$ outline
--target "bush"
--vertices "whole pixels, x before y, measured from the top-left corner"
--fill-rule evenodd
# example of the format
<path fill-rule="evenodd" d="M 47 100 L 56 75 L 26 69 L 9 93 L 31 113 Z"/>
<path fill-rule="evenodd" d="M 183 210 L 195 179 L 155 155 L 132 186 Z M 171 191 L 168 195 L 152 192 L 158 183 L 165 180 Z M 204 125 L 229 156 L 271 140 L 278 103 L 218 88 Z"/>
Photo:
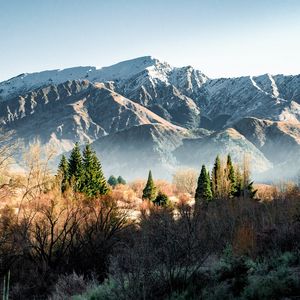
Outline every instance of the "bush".
<path fill-rule="evenodd" d="M 122 299 L 119 293 L 118 292 L 118 288 L 116 282 L 112 279 L 106 279 L 101 285 L 97 286 L 90 287 L 85 293 L 72 297 L 73 300 L 120 300 Z"/>
<path fill-rule="evenodd" d="M 62 300 L 71 298 L 71 296 L 79 294 L 85 292 L 88 287 L 88 285 L 84 280 L 83 276 L 79 276 L 74 271 L 72 274 L 60 276 L 55 286 L 55 290 L 51 298 L 53 300 Z"/>
<path fill-rule="evenodd" d="M 249 285 L 245 289 L 242 295 L 242 298 L 251 300 L 260 299 L 264 300 L 273 299 L 281 299 L 285 297 L 290 297 L 299 295 L 300 289 L 300 285 L 299 278 L 289 270 L 284 267 L 277 270 L 268 273 L 263 275 L 254 275 L 249 277 Z"/>

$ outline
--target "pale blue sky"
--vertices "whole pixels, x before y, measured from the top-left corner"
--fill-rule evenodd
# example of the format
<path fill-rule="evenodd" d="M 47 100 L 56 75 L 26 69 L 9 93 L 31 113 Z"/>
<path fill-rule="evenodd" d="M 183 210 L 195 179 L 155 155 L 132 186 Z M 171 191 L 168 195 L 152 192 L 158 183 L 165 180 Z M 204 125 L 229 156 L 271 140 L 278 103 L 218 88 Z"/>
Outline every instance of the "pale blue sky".
<path fill-rule="evenodd" d="M 0 81 L 25 72 L 29 72 L 82 65 L 106 66 L 124 60 L 140 56 L 150 55 L 176 66 L 193 65 L 212 78 L 268 73 L 300 74 L 300 0 L 145 0 L 0 0 Z"/>

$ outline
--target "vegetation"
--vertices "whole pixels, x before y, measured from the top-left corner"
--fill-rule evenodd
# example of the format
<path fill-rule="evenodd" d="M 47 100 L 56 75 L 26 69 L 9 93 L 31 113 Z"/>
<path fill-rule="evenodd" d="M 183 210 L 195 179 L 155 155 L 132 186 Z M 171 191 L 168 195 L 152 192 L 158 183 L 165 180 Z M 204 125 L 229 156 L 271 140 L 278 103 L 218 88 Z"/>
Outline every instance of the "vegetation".
<path fill-rule="evenodd" d="M 154 202 L 154 204 L 161 206 L 167 206 L 169 204 L 169 200 L 168 196 L 160 191 L 157 196 L 153 202 Z"/>
<path fill-rule="evenodd" d="M 107 181 L 110 186 L 114 187 L 119 184 L 124 185 L 126 185 L 126 181 L 125 180 L 122 176 L 118 176 L 118 178 L 117 178 L 113 175 L 111 175 L 108 180 L 109 181 Z"/>
<path fill-rule="evenodd" d="M 111 175 L 108 180 L 108 184 L 113 187 L 115 187 L 118 183 L 118 181 L 116 177 L 112 175 Z"/>
<path fill-rule="evenodd" d="M 31 146 L 24 159 L 25 174 L 15 174 L 9 171 L 7 166 L 1 170 L 0 201 L 0 263 L 1 288 L 3 299 L 194 299 L 293 299 L 300 295 L 300 189 L 294 185 L 287 185 L 283 188 L 271 187 L 270 195 L 264 199 L 262 191 L 257 192 L 250 175 L 250 167 L 246 157 L 240 166 L 233 162 L 230 156 L 216 158 L 210 177 L 207 168 L 203 165 L 197 182 L 193 170 L 181 170 L 175 173 L 172 184 L 166 181 L 154 180 L 150 170 L 147 182 L 140 180 L 128 184 L 120 177 L 111 176 L 107 182 L 112 188 L 108 188 L 100 162 L 89 144 L 82 153 L 77 143 L 68 158 L 62 156 L 56 176 L 52 176 L 48 165 L 54 153 L 45 151 L 37 144 Z"/>
<path fill-rule="evenodd" d="M 143 195 L 142 198 L 146 200 L 153 201 L 151 202 L 155 201 L 156 197 L 156 188 L 152 177 L 152 173 L 150 169 L 148 176 L 148 179 L 145 187 L 143 191 Z"/>
<path fill-rule="evenodd" d="M 106 180 L 103 173 L 101 164 L 96 155 L 89 144 L 85 147 L 82 157 L 80 150 L 79 145 L 80 144 L 76 143 L 72 151 L 68 163 L 65 156 L 63 155 L 59 164 L 57 173 L 60 180 L 61 187 L 61 191 L 64 192 L 67 190 L 68 186 L 71 186 L 75 192 L 81 192 L 91 197 L 93 196 L 106 194 L 108 191 Z"/>
<path fill-rule="evenodd" d="M 211 183 L 210 179 L 209 174 L 206 169 L 205 165 L 203 165 L 201 171 L 198 181 L 198 185 L 196 191 L 195 197 L 195 201 L 196 205 L 199 205 L 201 203 L 211 201 L 213 196 L 211 188 Z"/>

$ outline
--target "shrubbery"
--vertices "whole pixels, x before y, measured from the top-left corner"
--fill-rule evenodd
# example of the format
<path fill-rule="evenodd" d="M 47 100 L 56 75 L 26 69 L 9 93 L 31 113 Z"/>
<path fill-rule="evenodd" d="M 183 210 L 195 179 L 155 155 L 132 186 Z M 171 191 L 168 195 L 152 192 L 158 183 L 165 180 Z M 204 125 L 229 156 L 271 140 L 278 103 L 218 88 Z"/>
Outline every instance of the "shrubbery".
<path fill-rule="evenodd" d="M 26 161 L 28 165 L 27 176 L 3 185 L 5 189 L 0 189 L 1 196 L 13 199 L 13 191 L 20 195 L 17 202 L 7 201 L 0 211 L 0 275 L 8 280 L 10 273 L 10 299 L 100 299 L 117 300 L 137 299 L 276 299 L 291 298 L 300 294 L 299 280 L 300 276 L 300 190 L 295 186 L 282 193 L 277 193 L 273 200 L 253 199 L 254 191 L 245 167 L 243 180 L 235 180 L 235 176 L 240 177 L 238 169 L 234 169 L 230 159 L 226 163 L 227 169 L 223 170 L 224 162 L 217 160 L 213 171 L 212 196 L 209 191 L 210 185 L 207 171 L 204 167 L 198 182 L 198 202 L 191 202 L 191 189 L 196 183 L 193 175 L 180 187 L 188 193 L 179 192 L 174 186 L 162 181 L 154 181 L 149 171 L 148 181 L 136 182 L 130 186 L 121 181 L 113 188 L 107 189 L 100 163 L 91 149 L 86 147 L 82 160 L 78 145 L 68 161 L 62 157 L 58 176 L 54 177 L 47 170 L 48 158 L 41 161 L 38 146 Z M 185 172 L 176 177 L 176 185 Z M 243 195 L 234 193 L 242 187 Z M 171 201 L 175 193 L 178 201 Z"/>

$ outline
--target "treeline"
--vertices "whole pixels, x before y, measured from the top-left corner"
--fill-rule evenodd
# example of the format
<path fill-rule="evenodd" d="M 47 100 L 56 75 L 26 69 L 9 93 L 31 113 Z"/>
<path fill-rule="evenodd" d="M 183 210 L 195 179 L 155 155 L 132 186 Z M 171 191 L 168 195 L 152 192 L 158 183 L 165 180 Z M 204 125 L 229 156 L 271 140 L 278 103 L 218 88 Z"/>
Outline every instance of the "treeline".
<path fill-rule="evenodd" d="M 257 191 L 253 189 L 253 182 L 250 178 L 250 173 L 249 166 L 246 156 L 244 158 L 242 166 L 234 165 L 230 155 L 227 155 L 226 160 L 221 160 L 219 156 L 216 157 L 214 165 L 210 176 L 210 174 L 205 165 L 202 165 L 201 172 L 198 179 L 197 190 L 196 188 L 195 199 L 196 205 L 198 205 L 209 202 L 213 199 L 222 199 L 238 197 L 249 198 L 254 198 Z"/>
<path fill-rule="evenodd" d="M 178 195 L 178 202 L 171 203 L 158 181 L 154 181 L 150 170 L 146 184 L 141 182 L 139 192 L 135 192 L 130 184 L 126 185 L 119 182 L 114 189 L 106 182 L 99 159 L 88 144 L 81 153 L 77 143 L 68 158 L 62 157 L 56 176 L 52 176 L 47 167 L 48 157 L 41 161 L 38 147 L 28 152 L 25 162 L 27 166 L 25 175 L 0 185 L 0 199 L 7 199 L 0 209 L 0 275 L 4 280 L 0 285 L 5 299 L 91 299 L 117 300 L 138 299 L 162 300 L 169 299 L 291 299 L 300 294 L 300 190 L 295 186 L 283 193 L 277 193 L 272 202 L 256 199 L 246 158 L 240 167 L 232 162 L 230 156 L 222 160 L 218 156 L 210 173 L 204 165 L 198 179 L 198 186 L 193 184 L 185 190 L 197 196 L 195 206 L 190 200 L 172 192 L 167 195 Z M 145 201 L 137 201 L 142 196 Z"/>
<path fill-rule="evenodd" d="M 197 186 L 194 194 L 196 206 L 206 204 L 214 199 L 240 198 L 240 197 L 253 199 L 258 191 L 254 189 L 250 176 L 250 167 L 246 156 L 244 159 L 242 165 L 237 164 L 233 164 L 231 157 L 228 153 L 227 158 L 222 160 L 218 155 L 216 158 L 211 173 L 207 170 L 206 166 L 202 165 L 201 171 L 197 182 Z M 142 199 L 147 200 L 158 205 L 166 205 L 170 203 L 167 195 L 157 190 L 150 169 L 146 185 L 143 191 Z"/>

